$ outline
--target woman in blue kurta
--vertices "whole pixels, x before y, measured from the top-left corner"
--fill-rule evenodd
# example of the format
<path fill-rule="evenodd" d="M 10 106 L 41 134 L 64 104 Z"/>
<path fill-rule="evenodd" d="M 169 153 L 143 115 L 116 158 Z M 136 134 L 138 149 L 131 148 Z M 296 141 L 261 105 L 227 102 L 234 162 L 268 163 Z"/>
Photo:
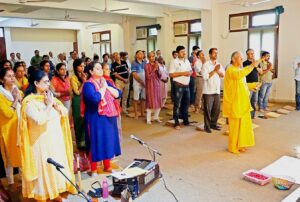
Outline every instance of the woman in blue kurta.
<path fill-rule="evenodd" d="M 110 159 L 121 154 L 119 135 L 118 133 L 117 118 L 120 113 L 118 105 L 118 102 L 113 102 L 120 97 L 121 91 L 114 87 L 103 78 L 103 71 L 100 63 L 90 63 L 88 67 L 88 79 L 83 86 L 82 95 L 82 111 L 84 116 L 87 152 L 88 152 L 91 163 L 91 167 L 92 173 L 97 172 L 97 161 L 103 161 L 104 167 L 104 171 L 111 172 Z"/>

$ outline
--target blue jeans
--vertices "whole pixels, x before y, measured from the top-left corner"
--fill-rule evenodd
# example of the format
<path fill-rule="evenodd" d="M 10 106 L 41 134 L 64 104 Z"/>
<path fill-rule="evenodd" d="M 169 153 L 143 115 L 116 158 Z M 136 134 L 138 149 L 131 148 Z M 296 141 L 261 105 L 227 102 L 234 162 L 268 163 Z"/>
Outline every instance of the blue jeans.
<path fill-rule="evenodd" d="M 300 110 L 300 81 L 295 80 L 296 88 L 296 93 L 295 97 L 296 101 L 296 110 Z"/>
<path fill-rule="evenodd" d="M 196 89 L 195 80 L 197 78 L 191 77 L 190 78 L 189 88 L 190 92 L 190 104 L 195 104 Z"/>
<path fill-rule="evenodd" d="M 174 99 L 173 114 L 173 118 L 175 122 L 175 127 L 179 125 L 179 113 L 182 113 L 180 114 L 182 117 L 184 125 L 188 125 L 189 124 L 188 115 L 188 110 L 190 98 L 190 95 L 189 86 L 183 87 L 179 87 L 174 84 Z"/>
<path fill-rule="evenodd" d="M 268 100 L 269 96 L 271 91 L 272 83 L 267 83 L 263 82 L 259 92 L 259 96 L 258 101 L 259 109 L 261 109 L 265 110 L 267 108 Z"/>
<path fill-rule="evenodd" d="M 253 119 L 255 117 L 256 105 L 258 101 L 258 92 L 252 91 L 250 91 L 250 102 L 253 109 L 253 111 L 251 111 L 251 118 Z"/>

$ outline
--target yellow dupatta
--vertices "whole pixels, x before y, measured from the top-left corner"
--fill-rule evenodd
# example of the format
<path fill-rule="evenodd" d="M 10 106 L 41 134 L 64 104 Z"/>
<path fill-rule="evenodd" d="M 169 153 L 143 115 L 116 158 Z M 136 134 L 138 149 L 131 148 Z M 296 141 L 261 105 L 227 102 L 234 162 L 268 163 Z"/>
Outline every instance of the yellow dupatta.
<path fill-rule="evenodd" d="M 29 134 L 28 127 L 26 111 L 27 106 L 32 100 L 36 100 L 40 102 L 44 102 L 44 95 L 38 95 L 30 94 L 23 100 L 21 110 L 21 120 L 20 124 L 21 140 L 21 150 L 22 172 L 23 176 L 26 181 L 34 181 L 37 177 L 37 170 L 35 166 L 34 156 L 31 150 L 32 146 L 40 136 L 37 133 L 34 135 Z M 71 170 L 71 180 L 75 183 L 75 177 L 73 173 L 73 149 L 71 132 L 69 123 L 68 114 L 62 115 L 60 120 L 61 126 L 63 131 L 66 154 L 67 154 L 68 164 Z M 76 189 L 69 185 L 68 191 L 73 192 L 71 193 L 76 193 Z M 63 105 L 58 99 L 54 98 L 55 102 L 61 107 Z"/>

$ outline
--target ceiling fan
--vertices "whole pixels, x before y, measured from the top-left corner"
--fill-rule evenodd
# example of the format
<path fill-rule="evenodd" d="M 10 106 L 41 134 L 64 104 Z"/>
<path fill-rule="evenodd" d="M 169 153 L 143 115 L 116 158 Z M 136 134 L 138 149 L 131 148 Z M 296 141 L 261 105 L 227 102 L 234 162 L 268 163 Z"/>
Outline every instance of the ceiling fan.
<path fill-rule="evenodd" d="M 39 23 L 34 23 L 32 19 L 31 22 L 30 27 L 35 27 L 39 25 Z"/>
<path fill-rule="evenodd" d="M 231 5 L 237 5 L 245 7 L 255 6 L 261 4 L 273 1 L 271 0 L 261 0 L 259 1 L 251 2 L 249 1 L 237 3 L 231 3 Z"/>
<path fill-rule="evenodd" d="M 125 8 L 115 9 L 109 10 L 108 7 L 108 0 L 105 0 L 105 8 L 104 9 L 100 9 L 95 7 L 91 7 L 92 9 L 102 12 L 109 12 L 107 13 L 112 12 L 122 11 L 129 10 L 129 8 Z"/>
<path fill-rule="evenodd" d="M 54 2 L 58 3 L 66 1 L 67 0 L 19 0 L 18 2 L 22 4 L 29 3 L 33 3 L 48 2 Z"/>
<path fill-rule="evenodd" d="M 79 18 L 75 18 L 71 17 L 67 10 L 65 10 L 65 13 L 64 20 L 74 20 Z"/>

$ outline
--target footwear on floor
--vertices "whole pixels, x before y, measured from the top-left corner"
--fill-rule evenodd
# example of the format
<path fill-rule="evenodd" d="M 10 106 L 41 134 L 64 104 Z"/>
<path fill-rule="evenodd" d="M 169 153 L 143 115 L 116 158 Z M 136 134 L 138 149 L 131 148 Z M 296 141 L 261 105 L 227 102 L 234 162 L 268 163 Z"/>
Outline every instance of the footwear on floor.
<path fill-rule="evenodd" d="M 211 128 L 211 129 L 219 131 L 221 130 L 221 127 L 219 126 L 214 126 L 212 127 Z"/>
<path fill-rule="evenodd" d="M 207 133 L 212 133 L 211 129 L 207 128 L 206 128 L 203 130 Z"/>

